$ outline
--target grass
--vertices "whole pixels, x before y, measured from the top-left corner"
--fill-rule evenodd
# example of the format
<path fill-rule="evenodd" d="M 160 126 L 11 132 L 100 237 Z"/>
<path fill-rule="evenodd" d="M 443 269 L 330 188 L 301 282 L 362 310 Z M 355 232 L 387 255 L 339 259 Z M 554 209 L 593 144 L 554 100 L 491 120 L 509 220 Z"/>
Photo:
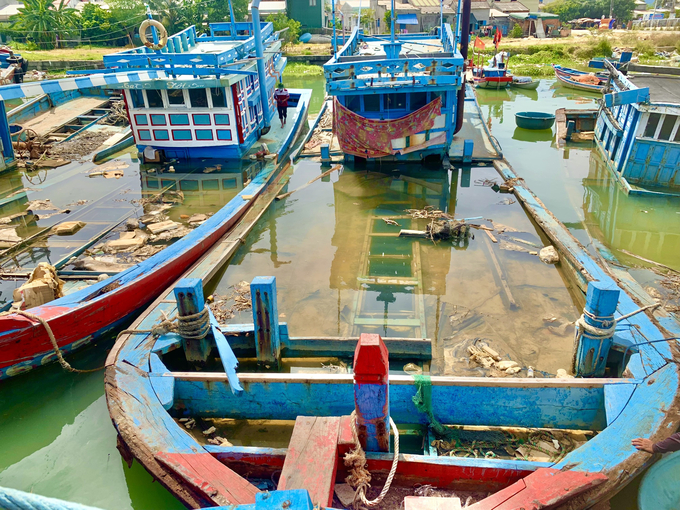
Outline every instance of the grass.
<path fill-rule="evenodd" d="M 101 61 L 103 56 L 123 50 L 127 48 L 109 47 L 80 47 L 75 48 L 48 50 L 24 50 L 17 48 L 17 50 L 22 56 L 30 61 L 34 61 L 38 60 L 49 61 L 82 60 Z"/>
<path fill-rule="evenodd" d="M 285 69 L 283 75 L 285 77 L 293 77 L 316 76 L 323 76 L 323 67 L 316 65 L 310 65 L 302 63 L 293 62 L 288 64 Z"/>

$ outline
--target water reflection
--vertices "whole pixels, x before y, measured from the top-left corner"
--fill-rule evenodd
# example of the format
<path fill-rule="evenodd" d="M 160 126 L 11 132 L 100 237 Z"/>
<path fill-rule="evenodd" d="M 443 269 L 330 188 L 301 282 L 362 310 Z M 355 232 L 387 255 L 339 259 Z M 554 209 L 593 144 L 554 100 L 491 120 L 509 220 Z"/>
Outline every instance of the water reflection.
<path fill-rule="evenodd" d="M 523 142 L 544 142 L 553 140 L 553 133 L 551 129 L 535 130 L 524 129 L 519 127 L 517 127 L 514 131 L 512 138 L 515 140 Z"/>

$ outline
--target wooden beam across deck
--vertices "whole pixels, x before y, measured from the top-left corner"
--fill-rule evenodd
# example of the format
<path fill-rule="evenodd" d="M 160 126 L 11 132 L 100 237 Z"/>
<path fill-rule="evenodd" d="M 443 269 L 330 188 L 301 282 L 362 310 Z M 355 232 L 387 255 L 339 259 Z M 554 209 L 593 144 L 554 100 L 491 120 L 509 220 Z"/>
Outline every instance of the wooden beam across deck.
<path fill-rule="evenodd" d="M 534 379 L 487 379 L 432 377 L 432 412 L 443 423 L 462 425 L 535 427 L 566 429 L 601 430 L 606 426 L 605 389 L 606 385 L 629 384 L 636 381 L 624 379 L 590 379 L 586 380 Z M 321 416 L 340 416 L 350 414 L 354 408 L 353 375 L 291 374 L 269 374 L 243 373 L 238 375 L 245 391 L 240 397 L 234 397 L 228 387 L 228 382 L 224 374 L 172 373 L 175 380 L 175 408 L 190 416 L 242 419 L 267 419 L 273 416 L 283 420 L 294 420 L 298 415 Z M 419 388 L 411 376 L 390 375 L 390 410 L 396 423 L 426 424 L 430 422 L 427 415 L 418 411 L 412 400 Z"/>

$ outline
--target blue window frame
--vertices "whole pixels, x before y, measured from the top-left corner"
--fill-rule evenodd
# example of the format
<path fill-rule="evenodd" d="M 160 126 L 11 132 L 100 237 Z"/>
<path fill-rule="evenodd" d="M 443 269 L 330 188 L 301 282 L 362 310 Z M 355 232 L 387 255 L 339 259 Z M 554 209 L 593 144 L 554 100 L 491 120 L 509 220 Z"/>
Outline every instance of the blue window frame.
<path fill-rule="evenodd" d="M 148 141 L 152 140 L 150 131 L 146 129 L 144 129 L 138 131 L 139 140 L 142 141 Z"/>
<path fill-rule="evenodd" d="M 188 114 L 171 114 L 169 115 L 170 119 L 170 125 L 189 125 L 189 119 Z"/>
<path fill-rule="evenodd" d="M 215 114 L 214 116 L 216 125 L 230 125 L 230 116 L 227 114 Z"/>
<path fill-rule="evenodd" d="M 180 181 L 180 190 L 183 191 L 198 191 L 199 187 L 198 182 L 197 180 L 184 180 Z"/>
<path fill-rule="evenodd" d="M 146 183 L 148 188 L 153 189 L 158 189 L 159 187 L 159 185 L 158 180 L 149 178 L 147 176 Z"/>
<path fill-rule="evenodd" d="M 211 123 L 210 114 L 193 114 L 193 121 L 194 125 L 211 125 Z"/>
<path fill-rule="evenodd" d="M 196 140 L 213 140 L 213 131 L 209 129 L 197 129 L 195 132 Z"/>
<path fill-rule="evenodd" d="M 177 184 L 175 180 L 162 179 L 161 182 L 161 186 L 165 189 L 176 191 L 177 189 Z"/>
<path fill-rule="evenodd" d="M 130 89 L 129 91 L 132 102 L 132 106 L 135 108 L 145 108 L 145 105 L 143 91 L 140 89 Z"/>
<path fill-rule="evenodd" d="M 212 179 L 210 180 L 204 180 L 202 184 L 203 190 L 206 191 L 218 191 L 219 189 L 219 181 L 216 179 Z"/>
<path fill-rule="evenodd" d="M 228 141 L 232 140 L 232 134 L 230 130 L 217 130 L 217 139 L 220 140 L 224 140 Z"/>
<path fill-rule="evenodd" d="M 154 135 L 154 139 L 158 141 L 165 141 L 169 140 L 169 135 L 168 130 L 155 130 L 153 131 Z"/>
<path fill-rule="evenodd" d="M 159 114 L 152 114 L 150 115 L 151 119 L 151 124 L 154 126 L 163 126 L 167 125 L 166 119 L 165 115 Z"/>
<path fill-rule="evenodd" d="M 187 129 L 183 130 L 172 130 L 173 140 L 184 141 L 188 140 L 192 140 L 192 137 L 191 130 Z"/>
<path fill-rule="evenodd" d="M 148 120 L 147 115 L 141 114 L 137 114 L 133 117 L 135 117 L 135 122 L 137 125 L 144 126 L 148 125 Z"/>
<path fill-rule="evenodd" d="M 237 187 L 237 182 L 235 178 L 230 178 L 228 179 L 222 179 L 223 189 L 233 189 Z"/>

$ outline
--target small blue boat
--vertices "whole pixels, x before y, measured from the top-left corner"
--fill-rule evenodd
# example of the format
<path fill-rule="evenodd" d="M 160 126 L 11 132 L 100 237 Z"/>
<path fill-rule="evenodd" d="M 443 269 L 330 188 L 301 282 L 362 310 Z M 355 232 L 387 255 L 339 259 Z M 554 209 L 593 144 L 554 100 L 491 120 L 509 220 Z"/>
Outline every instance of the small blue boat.
<path fill-rule="evenodd" d="M 587 91 L 598 92 L 603 92 L 606 84 L 606 79 L 601 76 L 564 67 L 557 65 L 553 65 L 553 66 L 557 80 L 564 85 L 570 88 Z M 585 76 L 590 76 L 587 83 L 578 80 L 583 80 Z"/>
<path fill-rule="evenodd" d="M 538 112 L 517 112 L 515 116 L 517 126 L 524 129 L 535 130 L 544 130 L 552 128 L 555 121 L 555 115 L 553 114 Z"/>

